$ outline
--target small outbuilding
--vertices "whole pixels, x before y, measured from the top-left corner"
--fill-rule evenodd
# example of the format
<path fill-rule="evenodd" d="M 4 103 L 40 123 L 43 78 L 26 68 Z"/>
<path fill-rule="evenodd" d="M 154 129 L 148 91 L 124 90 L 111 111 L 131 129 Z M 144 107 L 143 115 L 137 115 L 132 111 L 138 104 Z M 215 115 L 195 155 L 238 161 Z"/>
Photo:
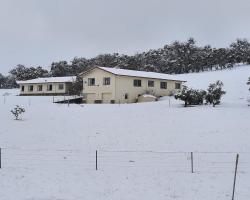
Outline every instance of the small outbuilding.
<path fill-rule="evenodd" d="M 29 96 L 33 95 L 35 96 L 42 95 L 46 96 L 55 95 L 63 95 L 68 94 L 69 90 L 73 83 L 73 82 L 77 81 L 75 76 L 70 76 L 68 77 L 54 77 L 44 78 L 40 78 L 24 81 L 17 81 L 17 85 L 18 83 L 20 87 L 20 95 L 25 96 L 23 95 Z"/>

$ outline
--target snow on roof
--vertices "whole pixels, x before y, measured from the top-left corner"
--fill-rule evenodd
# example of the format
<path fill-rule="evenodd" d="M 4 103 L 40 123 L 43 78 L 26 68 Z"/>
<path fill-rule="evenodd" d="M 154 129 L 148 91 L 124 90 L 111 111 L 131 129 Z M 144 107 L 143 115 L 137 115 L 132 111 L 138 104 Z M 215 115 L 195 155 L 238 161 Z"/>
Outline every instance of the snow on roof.
<path fill-rule="evenodd" d="M 151 72 L 140 71 L 130 70 L 114 68 L 104 67 L 97 67 L 101 69 L 109 72 L 116 75 L 127 76 L 139 77 L 146 78 L 158 79 L 169 80 L 176 80 L 184 82 L 186 81 L 181 80 L 176 76 L 167 74 Z"/>
<path fill-rule="evenodd" d="M 38 78 L 30 80 L 24 81 L 17 81 L 18 84 L 29 84 L 44 83 L 58 83 L 73 82 L 76 80 L 76 76 L 70 76 L 66 77 L 54 77 L 42 78 Z"/>

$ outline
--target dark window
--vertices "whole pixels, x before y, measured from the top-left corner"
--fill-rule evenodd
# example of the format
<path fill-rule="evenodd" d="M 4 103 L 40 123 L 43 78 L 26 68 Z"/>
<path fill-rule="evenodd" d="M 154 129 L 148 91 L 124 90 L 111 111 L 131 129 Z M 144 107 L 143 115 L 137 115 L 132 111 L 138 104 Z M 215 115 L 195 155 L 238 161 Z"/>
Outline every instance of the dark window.
<path fill-rule="evenodd" d="M 134 82 L 134 87 L 141 87 L 141 80 L 135 79 Z"/>
<path fill-rule="evenodd" d="M 32 92 L 34 88 L 33 85 L 30 85 L 29 87 L 29 91 L 31 91 Z"/>
<path fill-rule="evenodd" d="M 53 85 L 51 84 L 49 85 L 47 85 L 47 89 L 48 91 L 52 91 L 53 87 Z"/>
<path fill-rule="evenodd" d="M 160 88 L 163 89 L 167 89 L 167 82 L 160 82 Z"/>
<path fill-rule="evenodd" d="M 88 86 L 94 86 L 95 84 L 95 78 L 88 78 Z"/>
<path fill-rule="evenodd" d="M 150 80 L 148 82 L 148 87 L 154 87 L 154 81 Z"/>
<path fill-rule="evenodd" d="M 42 85 L 38 85 L 37 88 L 38 91 L 42 91 L 43 87 Z"/>
<path fill-rule="evenodd" d="M 59 90 L 63 90 L 64 88 L 64 84 L 59 84 L 58 86 Z"/>
<path fill-rule="evenodd" d="M 180 89 L 181 88 L 181 84 L 179 83 L 175 83 L 175 89 Z"/>
<path fill-rule="evenodd" d="M 25 87 L 23 85 L 21 88 L 22 93 L 23 92 L 24 92 Z"/>
<path fill-rule="evenodd" d="M 128 93 L 125 93 L 124 98 L 127 99 L 128 99 Z"/>
<path fill-rule="evenodd" d="M 110 77 L 104 77 L 103 80 L 103 85 L 110 85 Z"/>

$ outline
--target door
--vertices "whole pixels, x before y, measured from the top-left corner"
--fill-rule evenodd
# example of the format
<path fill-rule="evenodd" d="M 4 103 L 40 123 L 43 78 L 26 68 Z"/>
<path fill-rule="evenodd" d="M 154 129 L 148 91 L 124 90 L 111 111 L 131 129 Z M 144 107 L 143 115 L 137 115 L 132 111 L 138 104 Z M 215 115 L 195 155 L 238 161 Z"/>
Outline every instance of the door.
<path fill-rule="evenodd" d="M 102 93 L 102 103 L 107 103 L 105 104 L 110 103 L 112 95 L 110 94 L 112 93 Z"/>
<path fill-rule="evenodd" d="M 86 103 L 94 103 L 95 101 L 95 93 L 90 93 L 86 94 Z"/>

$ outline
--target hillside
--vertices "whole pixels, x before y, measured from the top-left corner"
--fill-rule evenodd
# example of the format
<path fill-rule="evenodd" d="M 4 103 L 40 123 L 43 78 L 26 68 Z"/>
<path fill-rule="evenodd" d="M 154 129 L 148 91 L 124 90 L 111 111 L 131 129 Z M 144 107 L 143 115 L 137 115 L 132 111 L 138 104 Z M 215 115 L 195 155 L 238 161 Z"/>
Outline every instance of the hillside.
<path fill-rule="evenodd" d="M 1 200 L 17 199 L 22 200 L 74 200 L 87 199 L 105 200 L 116 199 L 123 200 L 154 199 L 161 200 L 170 199 L 191 200 L 195 199 L 210 200 L 216 199 L 225 200 L 231 199 L 234 165 L 236 153 L 240 153 L 239 171 L 237 179 L 236 199 L 250 199 L 250 193 L 250 134 L 250 110 L 246 101 L 250 93 L 246 84 L 247 80 L 250 75 L 250 66 L 242 66 L 235 69 L 177 75 L 189 82 L 185 83 L 192 88 L 206 89 L 209 83 L 219 80 L 224 82 L 227 93 L 223 99 L 222 104 L 214 108 L 210 106 L 200 106 L 184 108 L 181 101 L 177 101 L 172 97 L 165 97 L 160 101 L 153 103 L 118 105 L 60 105 L 52 104 L 52 97 L 23 97 L 15 96 L 17 90 L 0 90 L 0 96 L 2 100 L 0 104 L 0 146 L 2 150 L 2 169 L 0 169 L 0 192 Z M 22 121 L 15 121 L 9 111 L 16 105 L 24 106 L 26 110 Z M 194 173 L 190 173 L 190 152 L 194 152 Z M 95 153 L 98 149 L 98 171 L 95 170 Z M 9 96 L 2 97 L 7 91 Z"/>

